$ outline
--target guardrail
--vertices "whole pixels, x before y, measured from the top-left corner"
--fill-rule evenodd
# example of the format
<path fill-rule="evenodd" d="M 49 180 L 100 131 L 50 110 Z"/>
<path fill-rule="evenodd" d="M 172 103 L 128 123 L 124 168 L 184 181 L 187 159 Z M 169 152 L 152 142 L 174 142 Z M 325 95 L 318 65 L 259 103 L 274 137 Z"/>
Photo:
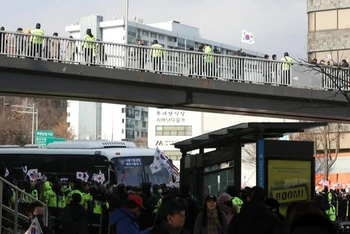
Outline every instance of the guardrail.
<path fill-rule="evenodd" d="M 48 225 L 48 209 L 47 205 L 36 199 L 34 197 L 15 186 L 4 179 L 0 177 L 0 234 L 5 233 L 13 233 L 17 234 L 19 232 L 25 232 L 27 227 L 24 225 L 28 224 L 28 216 L 26 212 L 19 209 L 19 205 L 21 201 L 21 198 L 26 197 L 32 202 L 39 202 L 44 208 L 44 225 Z M 13 209 L 3 204 L 3 189 L 6 185 L 14 194 L 14 205 Z"/>
<path fill-rule="evenodd" d="M 34 35 L 21 33 L 5 32 L 0 32 L 0 54 L 12 57 L 33 59 L 82 65 L 105 67 L 113 69 L 125 69 L 138 71 L 153 72 L 179 76 L 194 77 L 208 79 L 216 79 L 226 81 L 242 82 L 282 86 L 290 86 L 299 87 L 298 82 L 293 81 L 295 76 L 294 70 L 300 66 L 296 63 L 288 69 L 288 64 L 282 62 L 269 60 L 216 54 L 212 53 L 209 54 L 190 51 L 167 49 L 156 49 L 149 47 L 111 43 L 96 41 L 88 41 L 77 39 Z M 326 74 L 317 74 L 319 79 L 317 87 L 312 87 L 319 89 L 336 90 L 336 82 L 332 81 Z M 333 73 L 343 69 L 335 68 L 327 68 L 328 72 Z M 345 72 L 343 77 L 338 79 L 350 80 Z"/>

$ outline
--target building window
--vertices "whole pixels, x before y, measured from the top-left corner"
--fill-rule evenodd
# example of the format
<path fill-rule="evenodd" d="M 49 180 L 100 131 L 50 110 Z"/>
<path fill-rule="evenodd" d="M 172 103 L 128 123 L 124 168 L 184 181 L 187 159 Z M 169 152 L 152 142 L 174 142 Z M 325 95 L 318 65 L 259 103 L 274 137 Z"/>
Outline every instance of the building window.
<path fill-rule="evenodd" d="M 147 138 L 148 137 L 148 133 L 146 132 L 141 132 L 141 137 L 143 138 Z"/>
<path fill-rule="evenodd" d="M 131 118 L 135 118 L 135 110 L 130 108 L 126 108 L 126 117 Z"/>
<path fill-rule="evenodd" d="M 350 9 L 341 9 L 343 10 L 338 10 L 338 27 L 339 29 L 343 29 L 350 28 Z"/>
<path fill-rule="evenodd" d="M 129 26 L 128 27 L 128 35 L 135 37 L 136 37 L 136 33 L 137 31 L 135 27 Z"/>
<path fill-rule="evenodd" d="M 333 61 L 338 61 L 338 51 L 326 51 L 324 52 L 316 52 L 315 57 L 318 61 L 324 60 L 328 60 L 328 55 L 331 55 Z"/>
<path fill-rule="evenodd" d="M 68 128 L 72 125 L 70 124 L 72 123 L 68 122 L 67 123 Z"/>
<path fill-rule="evenodd" d="M 71 116 L 70 112 L 67 112 L 67 117 L 70 117 Z"/>
<path fill-rule="evenodd" d="M 316 31 L 323 30 L 337 29 L 337 10 L 330 10 L 332 11 L 328 11 L 316 12 Z"/>
<path fill-rule="evenodd" d="M 160 125 L 156 126 L 156 136 L 192 136 L 192 126 L 163 126 Z"/>
<path fill-rule="evenodd" d="M 142 126 L 143 128 L 147 128 L 148 126 L 147 122 L 142 122 Z"/>
<path fill-rule="evenodd" d="M 122 134 L 124 134 L 124 129 L 121 130 Z"/>
<path fill-rule="evenodd" d="M 139 117 L 140 115 L 140 111 L 139 110 L 135 110 L 135 117 Z"/>
<path fill-rule="evenodd" d="M 185 47 L 185 39 L 181 38 L 178 38 L 178 47 L 179 47 L 184 49 Z"/>
<path fill-rule="evenodd" d="M 125 113 L 125 108 L 122 108 L 122 113 Z"/>
<path fill-rule="evenodd" d="M 135 120 L 133 119 L 126 119 L 126 128 L 135 129 Z"/>
<path fill-rule="evenodd" d="M 124 119 L 122 119 L 122 123 L 124 123 Z"/>
<path fill-rule="evenodd" d="M 173 41 L 173 38 L 172 37 L 168 37 L 168 41 L 171 42 Z"/>
<path fill-rule="evenodd" d="M 190 40 L 187 40 L 186 43 L 186 49 L 195 48 L 195 42 Z"/>
<path fill-rule="evenodd" d="M 309 13 L 308 16 L 308 28 L 309 32 L 315 31 L 315 13 L 313 12 L 311 13 Z"/>
<path fill-rule="evenodd" d="M 174 161 L 178 161 L 180 160 L 182 156 L 180 150 L 166 150 L 164 151 L 167 156 Z"/>
<path fill-rule="evenodd" d="M 164 35 L 159 35 L 159 40 L 164 40 Z"/>
<path fill-rule="evenodd" d="M 135 132 L 136 131 L 132 130 L 127 129 L 126 132 L 126 139 L 135 139 Z"/>
<path fill-rule="evenodd" d="M 157 39 L 157 34 L 155 33 L 151 33 L 151 38 L 156 39 Z"/>
<path fill-rule="evenodd" d="M 146 31 L 142 31 L 142 36 L 147 36 L 148 38 L 149 33 Z"/>

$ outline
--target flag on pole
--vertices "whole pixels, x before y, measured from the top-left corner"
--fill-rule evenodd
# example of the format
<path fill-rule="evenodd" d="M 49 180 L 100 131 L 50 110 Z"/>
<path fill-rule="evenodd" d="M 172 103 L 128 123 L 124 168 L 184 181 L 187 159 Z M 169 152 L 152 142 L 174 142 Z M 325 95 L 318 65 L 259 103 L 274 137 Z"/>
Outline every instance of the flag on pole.
<path fill-rule="evenodd" d="M 87 172 L 76 172 L 76 178 L 81 180 L 85 182 L 88 182 L 89 176 Z"/>
<path fill-rule="evenodd" d="M 30 226 L 26 232 L 24 233 L 27 234 L 43 234 L 43 232 L 39 222 L 37 218 L 35 218 L 32 222 Z"/>
<path fill-rule="evenodd" d="M 150 166 L 150 169 L 152 173 L 153 174 L 157 172 L 162 170 L 162 164 L 160 154 L 161 156 L 161 152 L 157 146 L 155 153 L 153 162 Z"/>
<path fill-rule="evenodd" d="M 249 44 L 254 44 L 255 42 L 255 38 L 253 34 L 244 30 L 242 30 L 242 33 L 241 42 Z"/>

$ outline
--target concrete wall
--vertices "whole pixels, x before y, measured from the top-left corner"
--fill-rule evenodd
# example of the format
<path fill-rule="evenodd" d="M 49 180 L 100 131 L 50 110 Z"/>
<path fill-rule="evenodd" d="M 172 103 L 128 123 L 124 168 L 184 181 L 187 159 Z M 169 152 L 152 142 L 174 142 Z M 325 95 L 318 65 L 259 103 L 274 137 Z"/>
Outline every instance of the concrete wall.
<path fill-rule="evenodd" d="M 311 32 L 308 33 L 308 52 L 337 50 L 341 49 L 350 48 L 350 42 L 349 37 L 350 33 L 350 29 L 344 29 L 340 30 L 327 30 Z"/>
<path fill-rule="evenodd" d="M 310 12 L 315 11 L 328 10 L 333 9 L 350 7 L 350 0 L 308 0 L 307 3 L 307 11 Z"/>

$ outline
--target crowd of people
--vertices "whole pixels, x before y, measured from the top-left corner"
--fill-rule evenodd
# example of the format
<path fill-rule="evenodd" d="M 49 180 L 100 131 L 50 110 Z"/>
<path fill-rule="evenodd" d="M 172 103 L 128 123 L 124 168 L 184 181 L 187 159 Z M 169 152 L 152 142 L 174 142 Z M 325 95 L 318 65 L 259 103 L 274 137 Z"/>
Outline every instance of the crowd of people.
<path fill-rule="evenodd" d="M 281 214 L 278 201 L 272 198 L 266 198 L 266 194 L 263 188 L 257 186 L 239 191 L 232 185 L 228 186 L 223 194 L 218 197 L 211 194 L 207 194 L 203 202 L 199 201 L 192 194 L 190 186 L 182 185 L 180 189 L 176 187 L 169 187 L 164 184 L 160 185 L 145 183 L 138 187 L 126 186 L 122 184 L 115 185 L 99 184 L 94 181 L 83 181 L 77 178 L 73 181 L 62 180 L 52 175 L 46 181 L 39 179 L 34 181 L 29 178 L 18 180 L 6 175 L 6 169 L 5 165 L 0 165 L 0 176 L 37 199 L 47 204 L 49 212 L 49 225 L 45 226 L 43 221 L 44 215 L 43 205 L 39 202 L 34 202 L 29 198 L 25 196 L 16 199 L 12 190 L 6 185 L 3 190 L 3 205 L 13 207 L 15 203 L 19 202 L 19 212 L 28 212 L 28 222 L 20 223 L 23 233 L 33 220 L 37 218 L 41 224 L 44 234 L 58 233 L 71 234 L 103 233 L 120 234 L 249 234 L 330 233 L 337 233 L 333 218 L 334 213 L 329 212 L 328 202 L 318 199 L 314 201 L 293 202 L 289 205 L 285 217 Z M 7 213 L 3 213 L 2 225 L 8 229 L 11 215 Z"/>

